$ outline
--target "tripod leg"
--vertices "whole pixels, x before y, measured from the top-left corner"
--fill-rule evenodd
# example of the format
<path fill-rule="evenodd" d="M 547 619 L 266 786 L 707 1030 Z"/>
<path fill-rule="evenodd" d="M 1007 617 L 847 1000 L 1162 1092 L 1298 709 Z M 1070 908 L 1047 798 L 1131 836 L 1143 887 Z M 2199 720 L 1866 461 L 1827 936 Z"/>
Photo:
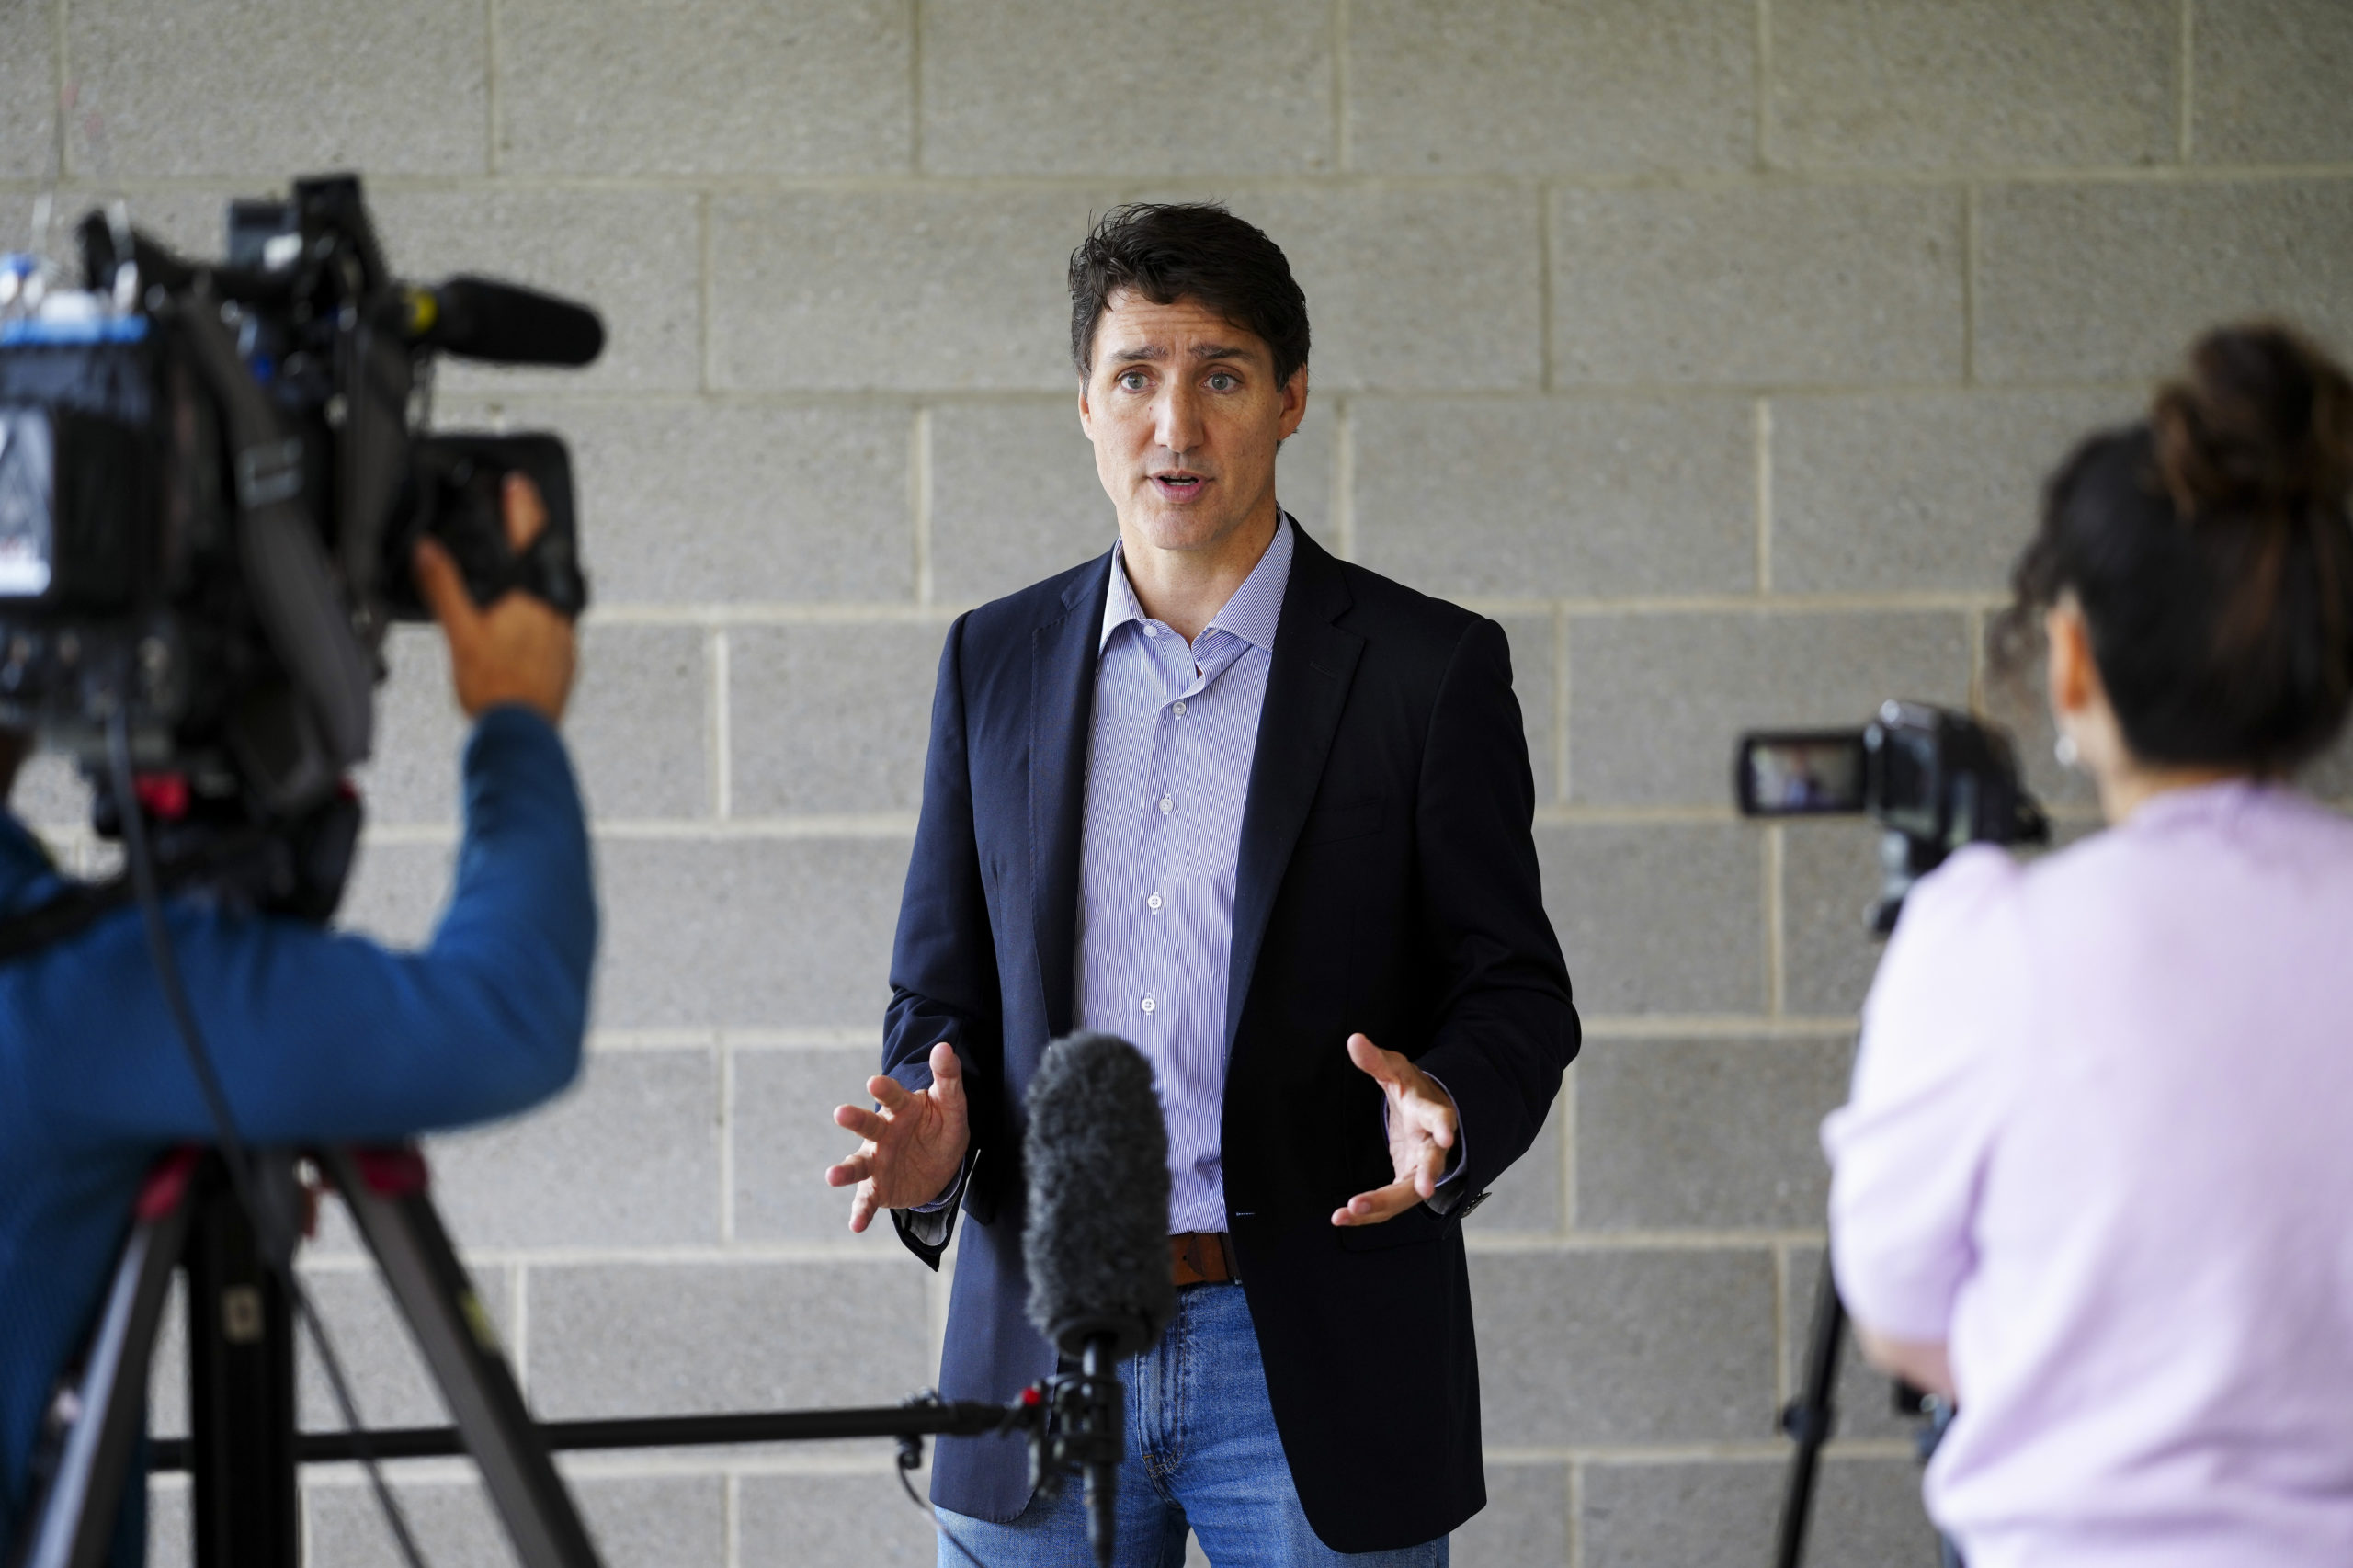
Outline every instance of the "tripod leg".
<path fill-rule="evenodd" d="M 295 1442 L 296 1396 L 293 1302 L 220 1165 L 209 1163 L 185 1250 L 188 1289 L 191 1498 L 196 1568 L 297 1568 L 301 1554 L 301 1505 Z M 255 1162 L 257 1187 L 290 1179 L 291 1159 L 270 1153 Z"/>
<path fill-rule="evenodd" d="M 1777 1538 L 1776 1568 L 1797 1568 L 1802 1561 L 1815 1488 L 1819 1451 L 1829 1437 L 1834 1419 L 1834 1398 L 1846 1319 L 1829 1256 L 1825 1250 L 1816 1299 L 1804 1381 L 1799 1397 L 1783 1415 L 1784 1428 L 1796 1442 Z"/>
<path fill-rule="evenodd" d="M 495 1333 L 426 1195 L 424 1163 L 415 1151 L 331 1151 L 320 1163 L 346 1200 L 482 1474 L 524 1568 L 600 1568 L 596 1551 L 498 1346 Z"/>
<path fill-rule="evenodd" d="M 36 1474 L 22 1568 L 97 1568 L 107 1560 L 118 1524 L 123 1485 L 145 1483 L 145 1476 L 127 1473 L 144 1424 L 149 1365 L 172 1271 L 178 1260 L 189 1221 L 186 1187 L 194 1161 L 183 1158 L 151 1179 L 114 1275 L 92 1342 L 74 1382 L 61 1389 L 50 1414 L 52 1440 L 44 1446 L 55 1456 L 45 1478 Z"/>

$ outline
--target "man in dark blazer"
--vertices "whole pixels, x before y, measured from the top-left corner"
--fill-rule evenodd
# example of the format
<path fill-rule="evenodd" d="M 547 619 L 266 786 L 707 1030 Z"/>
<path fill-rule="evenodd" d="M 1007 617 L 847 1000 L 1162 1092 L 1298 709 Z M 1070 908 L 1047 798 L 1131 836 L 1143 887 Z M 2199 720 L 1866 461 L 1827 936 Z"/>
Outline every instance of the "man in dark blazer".
<path fill-rule="evenodd" d="M 1171 1252 L 1179 1309 L 1160 1346 L 1128 1364 L 1130 1461 L 1120 1467 L 1120 1562 L 1180 1562 L 1188 1526 L 1216 1562 L 1443 1564 L 1449 1532 L 1483 1505 L 1476 1358 L 1461 1220 L 1536 1136 L 1580 1039 L 1566 971 L 1540 901 L 1529 765 L 1500 627 L 1330 556 L 1275 501 L 1275 452 L 1305 411 L 1308 334 L 1304 300 L 1274 243 L 1220 207 L 1141 206 L 1110 213 L 1072 257 L 1080 412 L 1120 523 L 1112 552 L 959 618 L 949 632 L 938 677 L 923 804 L 895 943 L 882 1074 L 835 1119 L 865 1141 L 827 1179 L 856 1187 L 853 1231 L 887 1208 L 906 1244 L 934 1267 L 963 1212 L 940 1386 L 948 1397 L 1004 1401 L 1054 1368 L 1055 1355 L 1025 1319 L 1020 1146 L 1025 1093 L 1050 1040 L 1083 1027 L 1131 1038 L 1151 1060 L 1171 1136 Z M 932 1488 L 959 1545 L 989 1565 L 1079 1562 L 1086 1537 L 1075 1496 L 1033 1498 L 1018 1439 L 943 1440 Z"/>

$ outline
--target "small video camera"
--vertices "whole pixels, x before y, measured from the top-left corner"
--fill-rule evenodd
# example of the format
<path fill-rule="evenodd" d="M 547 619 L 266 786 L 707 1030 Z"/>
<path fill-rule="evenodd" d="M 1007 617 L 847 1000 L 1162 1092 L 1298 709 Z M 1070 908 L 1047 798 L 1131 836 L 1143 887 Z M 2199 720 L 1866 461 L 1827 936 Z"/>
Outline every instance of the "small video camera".
<path fill-rule="evenodd" d="M 2038 844 L 2048 842 L 2049 824 L 2040 807 L 2025 790 L 2007 734 L 1966 714 L 1919 703 L 1892 699 L 1860 730 L 1753 733 L 1741 737 L 1734 765 L 1734 791 L 1742 815 L 1759 818 L 1851 814 L 1870 815 L 1883 826 L 1881 892 L 1868 919 L 1874 935 L 1890 934 L 1911 886 L 1965 843 Z"/>

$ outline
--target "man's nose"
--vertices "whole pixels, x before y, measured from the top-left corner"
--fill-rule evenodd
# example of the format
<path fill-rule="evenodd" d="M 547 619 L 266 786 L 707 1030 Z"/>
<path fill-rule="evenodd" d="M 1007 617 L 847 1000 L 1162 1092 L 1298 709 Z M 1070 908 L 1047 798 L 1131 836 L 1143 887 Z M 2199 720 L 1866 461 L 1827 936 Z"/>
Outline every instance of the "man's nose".
<path fill-rule="evenodd" d="M 1157 402 L 1155 437 L 1157 444 L 1176 454 L 1196 451 L 1201 443 L 1201 430 L 1196 392 L 1192 388 L 1180 383 L 1168 387 Z"/>

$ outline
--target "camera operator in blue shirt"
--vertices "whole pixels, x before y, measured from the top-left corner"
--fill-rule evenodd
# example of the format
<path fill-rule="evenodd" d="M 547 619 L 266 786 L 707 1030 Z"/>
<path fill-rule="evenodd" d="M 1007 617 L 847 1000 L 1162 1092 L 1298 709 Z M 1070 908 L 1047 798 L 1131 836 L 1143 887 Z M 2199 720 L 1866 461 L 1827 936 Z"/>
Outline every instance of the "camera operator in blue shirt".
<path fill-rule="evenodd" d="M 478 608 L 449 555 L 429 540 L 417 552 L 415 577 L 447 637 L 458 702 L 475 724 L 464 755 L 465 831 L 454 892 L 430 945 L 415 953 L 190 896 L 172 900 L 165 917 L 192 1004 L 241 1135 L 255 1145 L 390 1140 L 517 1112 L 559 1092 L 579 1069 L 597 924 L 583 806 L 557 730 L 575 667 L 574 631 L 563 615 L 519 591 Z M 62 942 L 0 965 L 0 1551 L 21 1530 L 42 1409 L 94 1320 L 144 1174 L 169 1147 L 212 1142 L 214 1130 L 152 962 L 138 910 L 123 909 Z M 40 907 L 69 886 L 15 815 L 0 811 L 0 920 Z M 509 539 L 519 551 L 544 525 L 545 510 L 528 480 L 508 479 L 503 499 Z M 142 1488 L 128 1488 L 114 1560 L 139 1560 Z M 28 748 L 28 736 L 0 731 L 0 801 Z"/>

